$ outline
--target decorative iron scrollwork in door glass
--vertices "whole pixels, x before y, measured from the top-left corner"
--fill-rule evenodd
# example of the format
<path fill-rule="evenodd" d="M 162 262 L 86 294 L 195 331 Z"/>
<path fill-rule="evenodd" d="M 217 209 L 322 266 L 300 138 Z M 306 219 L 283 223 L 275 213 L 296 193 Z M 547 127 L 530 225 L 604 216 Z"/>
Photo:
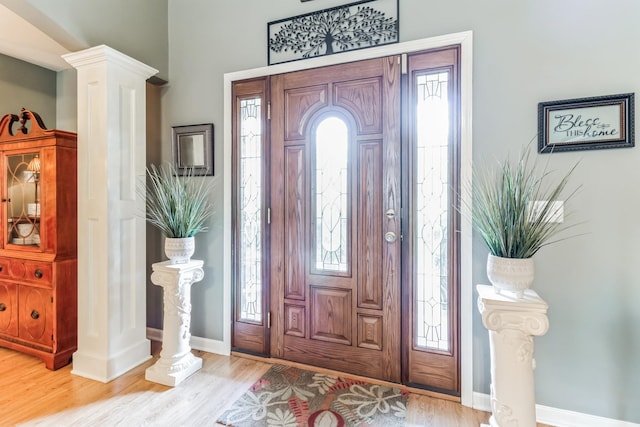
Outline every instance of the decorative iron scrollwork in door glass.
<path fill-rule="evenodd" d="M 417 125 L 415 177 L 415 209 L 414 213 L 416 220 L 415 253 L 416 295 L 416 346 L 448 352 L 450 339 L 448 272 L 448 266 L 449 188 L 449 148 L 450 134 L 449 72 L 436 72 L 417 76 Z"/>
<path fill-rule="evenodd" d="M 314 265 L 317 270 L 326 270 L 338 272 L 349 272 L 349 214 L 348 210 L 349 188 L 348 160 L 349 156 L 349 134 L 347 125 L 342 119 L 332 116 L 323 120 L 317 127 L 315 137 L 315 175 L 313 180 L 314 190 L 313 216 L 315 237 L 315 256 Z"/>
<path fill-rule="evenodd" d="M 263 236 L 262 223 L 263 207 L 262 171 L 263 156 L 262 147 L 261 98 L 241 99 L 240 105 L 239 193 L 240 231 L 240 265 L 239 270 L 240 296 L 240 319 L 256 322 L 262 322 L 262 240 Z"/>

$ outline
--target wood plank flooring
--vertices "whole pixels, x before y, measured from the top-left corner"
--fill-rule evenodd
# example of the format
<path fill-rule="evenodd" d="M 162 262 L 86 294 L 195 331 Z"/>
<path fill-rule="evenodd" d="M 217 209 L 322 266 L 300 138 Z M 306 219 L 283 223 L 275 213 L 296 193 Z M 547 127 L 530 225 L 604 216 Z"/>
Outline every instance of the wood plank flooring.
<path fill-rule="evenodd" d="M 158 356 L 107 384 L 72 375 L 70 365 L 54 372 L 45 369 L 44 364 L 37 359 L 11 350 L 0 348 L 0 426 L 92 426 L 215 426 L 217 417 L 269 368 L 269 363 L 235 356 L 228 357 L 196 351 L 196 355 L 203 358 L 203 368 L 177 387 L 173 388 L 146 381 L 144 377 L 145 369 L 154 363 Z M 488 420 L 489 414 L 471 409 L 454 402 L 412 393 L 409 399 L 407 419 L 407 426 L 461 427 L 477 427 Z M 154 354 L 158 353 L 158 346 L 154 344 Z"/>

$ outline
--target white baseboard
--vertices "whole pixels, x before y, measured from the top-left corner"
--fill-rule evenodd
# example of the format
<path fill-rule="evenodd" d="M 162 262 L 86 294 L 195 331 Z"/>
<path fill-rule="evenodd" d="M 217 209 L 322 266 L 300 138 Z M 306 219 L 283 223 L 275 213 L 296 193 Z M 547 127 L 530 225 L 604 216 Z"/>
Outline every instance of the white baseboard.
<path fill-rule="evenodd" d="M 536 405 L 536 414 L 537 422 L 558 427 L 638 427 L 640 424 L 607 418 L 556 408 L 540 405 Z M 490 396 L 482 393 L 473 392 L 473 408 L 491 413 Z"/>
<path fill-rule="evenodd" d="M 222 341 L 192 336 L 190 342 L 190 347 L 193 349 L 226 356 L 230 355 L 230 349 L 227 343 Z M 163 330 L 154 328 L 147 327 L 147 338 L 154 341 L 162 341 Z"/>
<path fill-rule="evenodd" d="M 163 330 L 154 328 L 147 327 L 146 330 L 146 334 L 148 339 L 154 341 L 161 342 L 162 340 L 162 336 Z"/>

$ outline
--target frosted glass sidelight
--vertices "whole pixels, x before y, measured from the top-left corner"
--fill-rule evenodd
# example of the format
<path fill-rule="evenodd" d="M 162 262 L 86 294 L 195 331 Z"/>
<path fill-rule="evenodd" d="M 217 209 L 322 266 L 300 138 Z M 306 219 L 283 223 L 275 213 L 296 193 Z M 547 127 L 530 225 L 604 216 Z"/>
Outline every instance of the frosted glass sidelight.
<path fill-rule="evenodd" d="M 240 320 L 245 320 L 259 322 L 263 321 L 262 304 L 262 201 L 263 197 L 262 178 L 262 169 L 263 157 L 262 146 L 261 97 L 240 100 L 240 138 L 239 161 L 239 205 L 240 217 L 239 226 L 240 230 L 239 245 L 240 260 L 239 264 L 240 302 Z"/>
<path fill-rule="evenodd" d="M 416 332 L 416 346 L 432 350 L 448 351 L 450 347 L 449 290 L 448 264 L 449 190 L 449 160 L 450 122 L 449 87 L 448 83 L 449 73 L 439 71 L 434 73 L 419 75 L 416 80 L 417 106 L 417 122 L 414 199 L 416 228 L 414 260 L 416 280 L 415 290 Z"/>
<path fill-rule="evenodd" d="M 314 192 L 313 215 L 315 223 L 315 269 L 320 270 L 326 270 L 336 272 L 349 272 L 349 214 L 348 210 L 349 188 L 348 162 L 349 154 L 349 134 L 347 124 L 339 118 L 332 116 L 321 121 L 316 130 L 315 137 L 315 163 Z"/>

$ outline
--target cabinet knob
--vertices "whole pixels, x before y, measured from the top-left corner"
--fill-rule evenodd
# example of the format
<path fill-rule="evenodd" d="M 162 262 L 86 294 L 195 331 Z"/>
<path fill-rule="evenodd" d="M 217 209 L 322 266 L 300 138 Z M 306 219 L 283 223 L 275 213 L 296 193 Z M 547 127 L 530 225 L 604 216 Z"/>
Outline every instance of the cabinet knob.
<path fill-rule="evenodd" d="M 6 311 L 6 307 L 7 308 L 5 303 L 0 303 L 0 312 Z"/>
<path fill-rule="evenodd" d="M 43 274 L 42 270 L 38 269 L 36 269 L 34 273 L 34 276 L 39 279 L 42 278 Z"/>
<path fill-rule="evenodd" d="M 34 309 L 33 311 L 32 309 L 31 315 L 30 315 L 32 319 L 37 320 L 40 316 L 39 312 L 38 311 Z"/>

